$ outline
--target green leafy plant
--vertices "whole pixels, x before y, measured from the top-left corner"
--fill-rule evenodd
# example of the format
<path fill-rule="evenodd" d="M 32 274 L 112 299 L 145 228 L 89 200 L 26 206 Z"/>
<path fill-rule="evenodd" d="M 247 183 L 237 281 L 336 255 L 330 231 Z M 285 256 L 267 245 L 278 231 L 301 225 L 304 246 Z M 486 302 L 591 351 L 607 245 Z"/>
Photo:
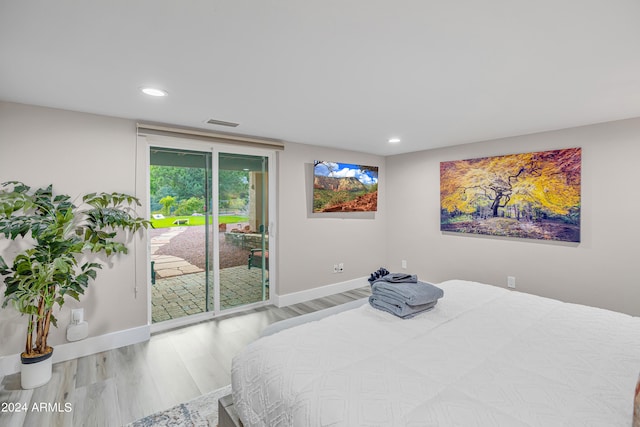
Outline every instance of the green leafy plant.
<path fill-rule="evenodd" d="M 0 255 L 0 273 L 6 285 L 3 308 L 10 303 L 21 313 L 28 316 L 28 323 L 25 350 L 22 356 L 26 358 L 44 355 L 52 351 L 47 342 L 50 326 L 57 326 L 53 310 L 56 306 L 62 307 L 66 296 L 79 300 L 102 266 L 98 255 L 109 257 L 116 254 L 127 254 L 126 237 L 150 225 L 148 221 L 135 215 L 135 206 L 141 206 L 137 198 L 121 193 L 93 193 L 82 196 L 82 203 L 76 206 L 68 195 L 54 195 L 51 185 L 33 190 L 22 182 L 13 181 L 0 184 L 0 235 L 10 240 L 17 252 L 10 266 Z"/>

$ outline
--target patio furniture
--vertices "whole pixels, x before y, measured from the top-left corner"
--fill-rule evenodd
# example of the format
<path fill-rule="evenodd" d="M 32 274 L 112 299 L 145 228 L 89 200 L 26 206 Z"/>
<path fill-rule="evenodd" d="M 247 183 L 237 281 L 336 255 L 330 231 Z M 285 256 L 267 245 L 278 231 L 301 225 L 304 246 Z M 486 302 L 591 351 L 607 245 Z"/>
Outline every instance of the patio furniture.
<path fill-rule="evenodd" d="M 250 253 L 248 259 L 248 270 L 252 267 L 262 268 L 262 262 L 263 252 L 261 248 L 250 249 Z M 265 267 L 268 272 L 269 268 L 269 250 L 264 251 L 265 256 Z"/>
<path fill-rule="evenodd" d="M 235 246 L 240 247 L 243 249 L 254 248 L 261 245 L 263 238 L 268 242 L 268 235 L 264 235 L 260 233 L 254 233 L 236 232 L 233 231 L 229 232 L 225 232 L 224 235 L 227 242 Z"/>

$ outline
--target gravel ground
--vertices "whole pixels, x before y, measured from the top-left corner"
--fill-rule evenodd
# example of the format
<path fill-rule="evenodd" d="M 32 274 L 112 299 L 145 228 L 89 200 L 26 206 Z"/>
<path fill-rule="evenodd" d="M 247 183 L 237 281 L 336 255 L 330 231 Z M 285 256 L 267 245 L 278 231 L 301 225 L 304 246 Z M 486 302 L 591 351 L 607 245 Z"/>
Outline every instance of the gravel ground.
<path fill-rule="evenodd" d="M 204 269 L 205 267 L 205 226 L 193 226 L 185 228 L 186 230 L 174 237 L 156 252 L 157 255 L 173 255 L 184 259 L 190 263 Z M 220 268 L 225 268 L 238 266 L 247 264 L 250 251 L 227 243 L 224 237 L 224 233 L 219 233 L 220 251 Z M 165 228 L 163 229 L 153 229 L 149 230 L 149 236 L 154 237 L 164 233 L 171 229 Z"/>

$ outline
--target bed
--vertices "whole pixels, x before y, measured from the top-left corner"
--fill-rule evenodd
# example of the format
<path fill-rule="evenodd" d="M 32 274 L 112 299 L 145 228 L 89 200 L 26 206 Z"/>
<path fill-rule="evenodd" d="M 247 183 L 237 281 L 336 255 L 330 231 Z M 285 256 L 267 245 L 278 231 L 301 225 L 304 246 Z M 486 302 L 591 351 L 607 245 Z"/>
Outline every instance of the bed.
<path fill-rule="evenodd" d="M 437 285 L 444 290 L 444 296 L 434 309 L 411 319 L 401 319 L 363 303 L 354 308 L 268 334 L 247 346 L 232 362 L 233 405 L 245 427 L 271 426 L 466 426 L 550 427 L 555 426 L 628 426 L 632 424 L 634 394 L 640 368 L 640 318 L 605 310 L 557 301 L 475 282 L 452 280 Z"/>

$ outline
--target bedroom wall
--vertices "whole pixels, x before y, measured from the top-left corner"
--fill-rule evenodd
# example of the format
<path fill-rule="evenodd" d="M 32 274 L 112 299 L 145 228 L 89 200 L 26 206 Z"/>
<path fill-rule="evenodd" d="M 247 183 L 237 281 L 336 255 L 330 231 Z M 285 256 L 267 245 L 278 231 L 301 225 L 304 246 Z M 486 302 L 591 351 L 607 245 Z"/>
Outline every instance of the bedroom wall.
<path fill-rule="evenodd" d="M 55 192 L 68 194 L 73 197 L 92 191 L 115 191 L 135 194 L 135 158 L 136 136 L 135 122 L 108 117 L 9 103 L 0 101 L 0 182 L 19 180 L 33 187 L 45 186 L 53 182 Z M 89 336 L 93 337 L 145 325 L 147 320 L 147 298 L 145 285 L 139 285 L 137 297 L 134 293 L 136 278 L 144 284 L 144 267 L 136 272 L 136 261 L 145 263 L 144 245 L 135 239 L 128 255 L 113 259 L 111 268 L 103 268 L 94 284 L 90 286 L 80 303 L 69 299 L 58 316 L 59 328 L 52 328 L 50 343 L 54 345 L 66 342 L 65 333 L 70 317 L 70 309 L 80 307 L 85 308 L 85 318 L 89 323 Z M 0 308 L 0 356 L 17 353 L 22 350 L 26 319 L 20 317 L 14 310 Z M 7 242 L 3 237 L 0 241 L 0 252 L 6 257 Z M 0 285 L 0 291 L 4 291 L 4 285 Z"/>
<path fill-rule="evenodd" d="M 287 142 L 284 152 L 279 153 L 279 191 L 278 210 L 280 227 L 278 249 L 279 259 L 278 294 L 283 295 L 308 291 L 318 287 L 361 278 L 378 269 L 385 256 L 385 232 L 386 180 L 385 157 L 369 154 Z M 311 198 L 314 160 L 350 162 L 379 167 L 378 211 L 374 213 L 311 214 Z M 342 262 L 345 268 L 343 273 L 333 274 L 333 265 Z"/>
<path fill-rule="evenodd" d="M 506 286 L 506 275 L 517 276 L 517 290 L 640 315 L 640 272 L 636 244 L 640 239 L 640 230 L 635 225 L 635 216 L 640 210 L 640 200 L 637 196 L 636 159 L 640 158 L 640 118 L 616 122 L 388 157 L 287 142 L 285 150 L 278 155 L 279 224 L 277 293 L 281 296 L 307 294 L 324 286 L 361 279 L 382 265 L 399 271 L 402 258 L 408 261 L 408 269 L 431 281 L 461 278 Z M 583 147 L 582 241 L 579 245 L 442 234 L 439 230 L 439 161 L 570 147 Z M 53 182 L 58 191 L 73 194 L 97 190 L 120 191 L 136 194 L 135 154 L 136 142 L 135 121 L 4 102 L 0 102 L 0 182 L 16 178 L 37 187 Z M 139 284 L 137 298 L 134 291 L 135 283 L 146 283 L 145 243 L 137 242 L 132 254 L 113 261 L 113 268 L 103 270 L 80 304 L 70 300 L 59 315 L 61 328 L 53 331 L 51 341 L 54 345 L 65 342 L 64 333 L 71 307 L 84 306 L 92 337 L 147 325 L 147 287 Z M 380 167 L 379 210 L 373 214 L 357 214 L 346 217 L 310 214 L 312 166 L 314 160 L 323 160 L 362 163 Z M 0 357 L 21 351 L 25 321 L 12 311 L 0 309 Z M 333 274 L 332 265 L 339 262 L 345 263 L 345 273 Z M 0 238 L 0 251 L 5 255 L 6 243 Z"/>
<path fill-rule="evenodd" d="M 436 282 L 457 278 L 484 282 L 506 287 L 507 276 L 515 276 L 518 291 L 614 310 L 640 316 L 640 263 L 637 256 L 640 231 L 637 222 L 640 205 L 638 194 L 638 160 L 640 156 L 640 118 L 477 143 L 387 157 L 387 188 L 392 189 L 387 196 L 387 262 L 392 270 L 401 270 L 401 260 L 408 260 L 407 270 L 416 273 L 423 279 Z M 524 152 L 548 150 L 582 146 L 582 204 L 581 243 L 573 244 L 442 233 L 439 228 L 439 162 Z"/>
<path fill-rule="evenodd" d="M 384 190 L 384 157 L 294 143 L 286 143 L 286 149 L 278 155 L 279 178 L 278 182 L 279 236 L 278 276 L 274 287 L 282 302 L 308 298 L 313 296 L 313 290 L 328 285 L 344 282 L 353 287 L 349 282 L 365 276 L 379 267 L 385 255 Z M 55 191 L 75 195 L 92 191 L 119 191 L 136 195 L 136 126 L 135 121 L 0 101 L 0 181 L 21 180 L 34 187 L 54 184 Z M 69 299 L 58 316 L 60 327 L 50 334 L 50 344 L 66 343 L 65 332 L 72 308 L 83 307 L 90 326 L 90 337 L 97 337 L 147 325 L 146 241 L 137 241 L 135 251 L 113 262 L 113 268 L 103 269 L 80 303 Z M 380 167 L 379 211 L 371 214 L 351 214 L 343 218 L 331 214 L 313 217 L 309 215 L 312 183 L 312 166 L 315 159 L 366 164 Z M 21 352 L 26 321 L 11 309 L 0 309 L 0 357 Z M 332 265 L 344 262 L 345 270 L 342 274 L 333 274 Z M 0 253 L 6 257 L 7 242 L 0 238 Z M 146 194 L 138 194 L 144 205 Z M 138 294 L 134 292 L 137 274 Z"/>

